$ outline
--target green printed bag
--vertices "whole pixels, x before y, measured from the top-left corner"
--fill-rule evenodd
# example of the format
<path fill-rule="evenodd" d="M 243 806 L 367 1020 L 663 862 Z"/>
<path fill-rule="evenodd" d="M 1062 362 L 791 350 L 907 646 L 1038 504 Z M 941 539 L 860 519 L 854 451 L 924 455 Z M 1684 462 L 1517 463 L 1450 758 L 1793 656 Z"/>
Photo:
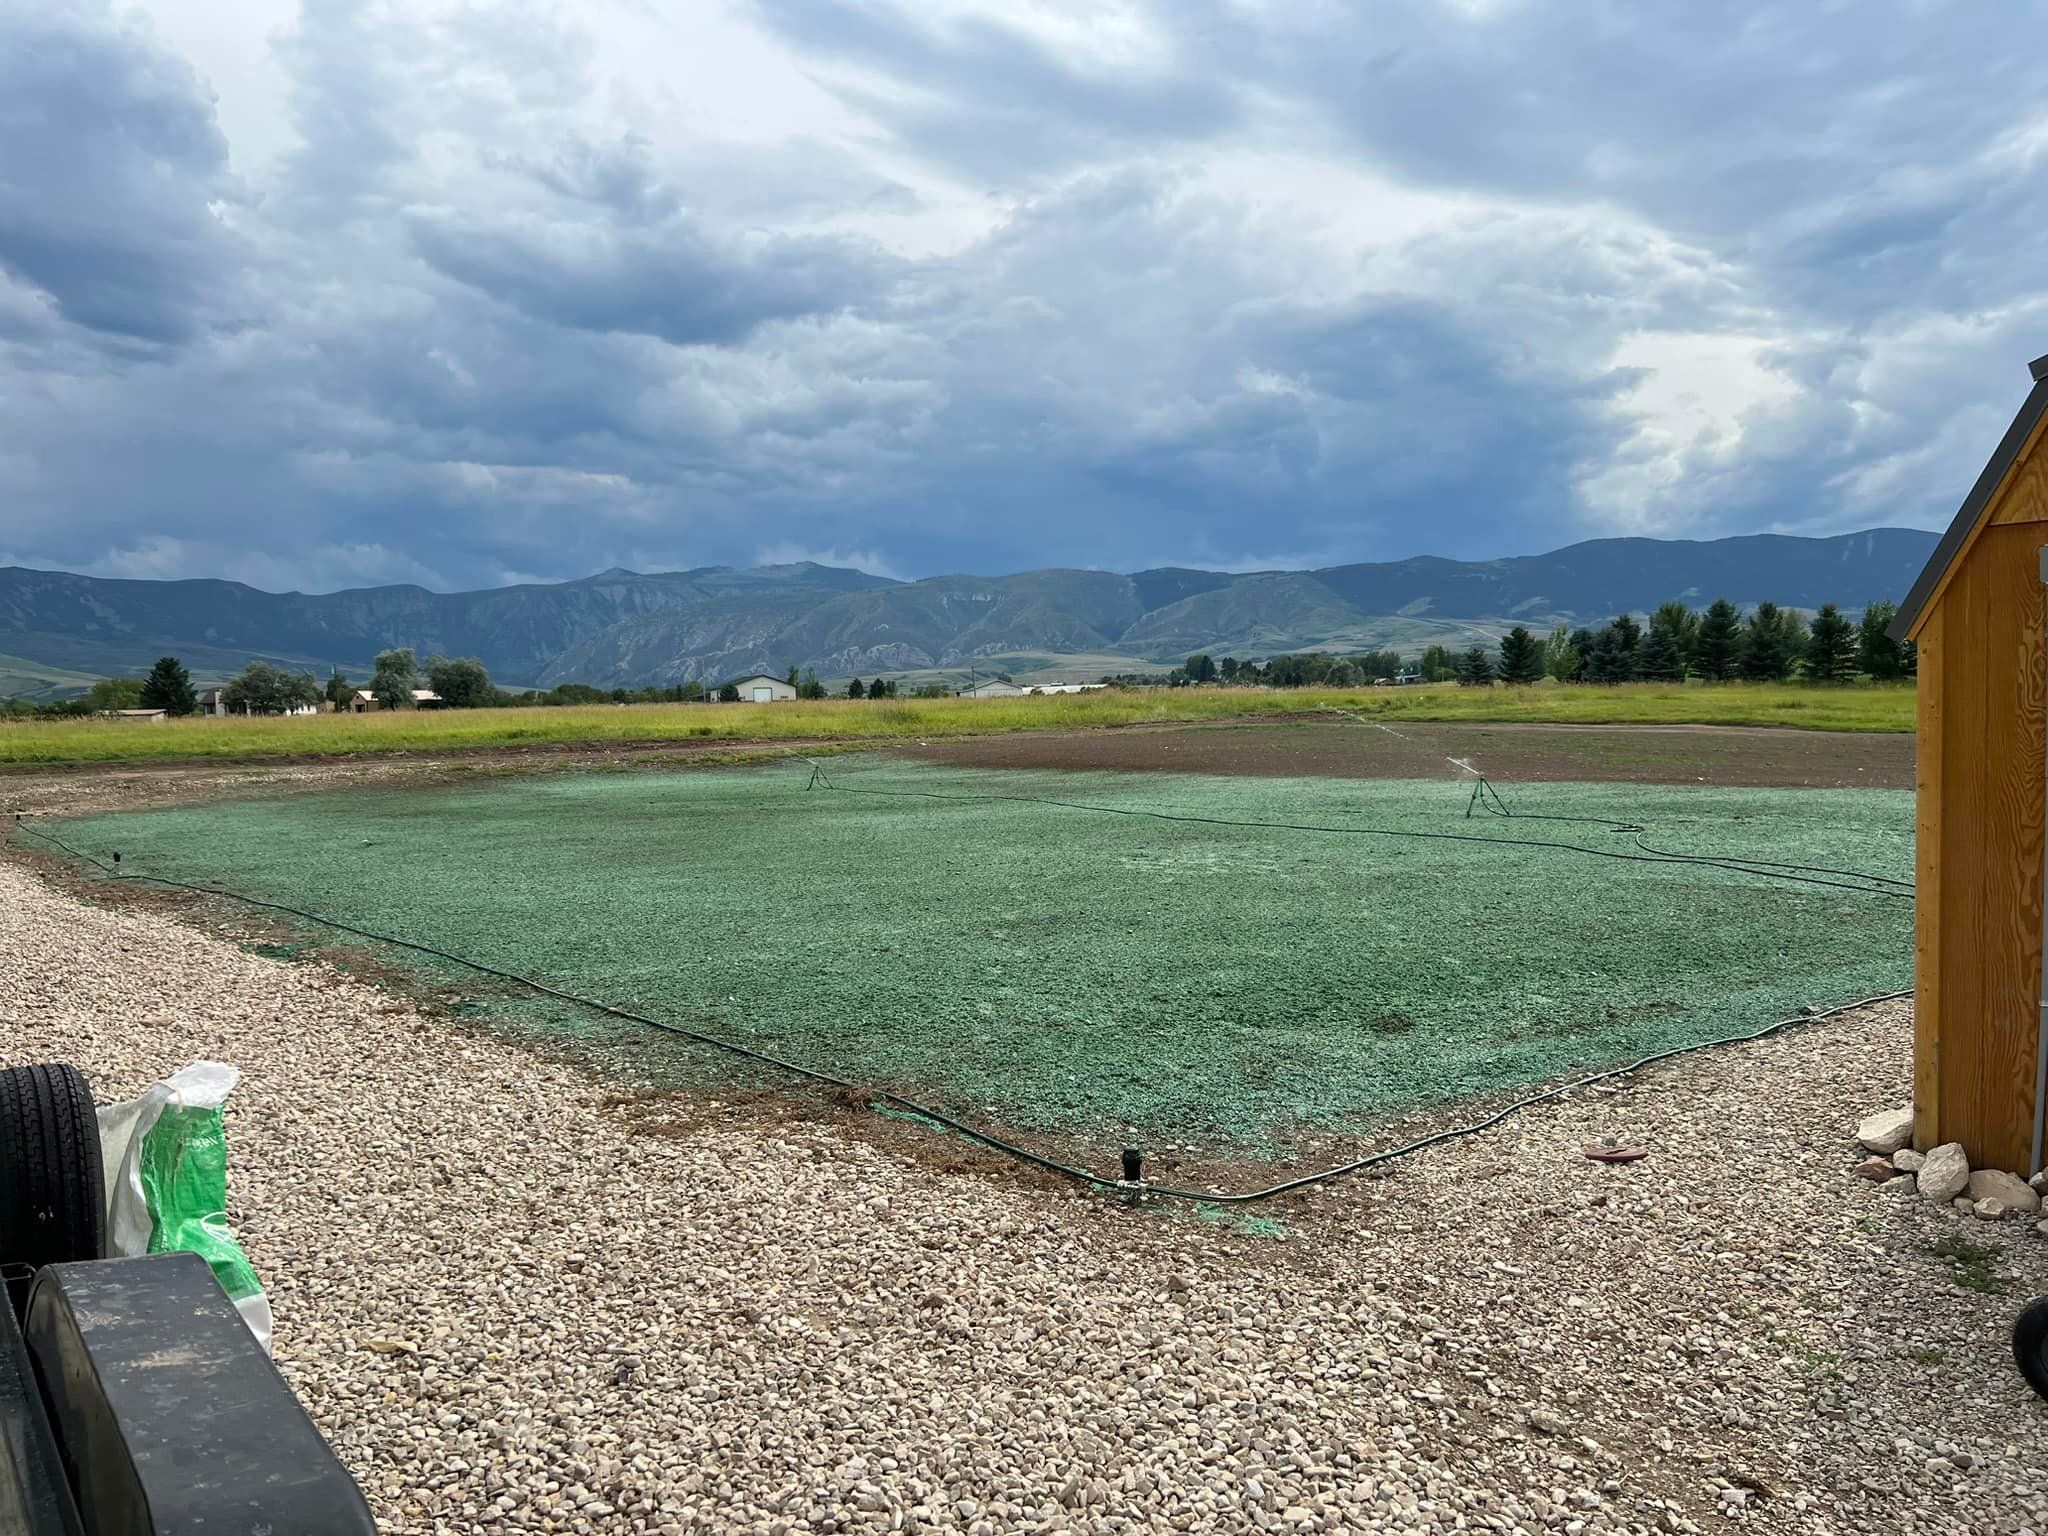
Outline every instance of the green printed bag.
<path fill-rule="evenodd" d="M 271 1315 L 259 1280 L 226 1221 L 226 1142 L 221 1107 L 239 1078 L 235 1067 L 205 1060 L 191 1065 L 134 1099 L 98 1110 L 108 1202 L 108 1242 L 111 1257 L 186 1251 L 202 1256 L 265 1350 L 270 1348 Z"/>

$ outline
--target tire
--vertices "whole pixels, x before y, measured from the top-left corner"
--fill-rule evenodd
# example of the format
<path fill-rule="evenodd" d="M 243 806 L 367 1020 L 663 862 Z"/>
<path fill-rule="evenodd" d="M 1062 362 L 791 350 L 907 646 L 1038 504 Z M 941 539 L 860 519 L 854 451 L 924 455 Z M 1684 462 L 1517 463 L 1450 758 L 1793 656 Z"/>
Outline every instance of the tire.
<path fill-rule="evenodd" d="M 2013 1327 L 2012 1341 L 2015 1359 L 2019 1371 L 2036 1394 L 2048 1400 L 2048 1297 L 2031 1302 L 2022 1312 Z"/>
<path fill-rule="evenodd" d="M 0 1070 L 0 1262 L 34 1266 L 102 1258 L 105 1250 L 104 1178 L 97 1121 L 90 1089 L 81 1073 L 69 1065 L 51 1064 Z"/>

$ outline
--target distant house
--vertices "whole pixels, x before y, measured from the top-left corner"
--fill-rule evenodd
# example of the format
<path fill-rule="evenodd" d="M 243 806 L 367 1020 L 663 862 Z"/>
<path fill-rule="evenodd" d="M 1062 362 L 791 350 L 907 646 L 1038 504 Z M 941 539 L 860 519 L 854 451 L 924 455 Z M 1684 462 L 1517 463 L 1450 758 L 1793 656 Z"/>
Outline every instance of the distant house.
<path fill-rule="evenodd" d="M 225 716 L 228 712 L 225 701 L 225 688 L 216 687 L 201 691 L 197 696 L 197 712 L 204 715 Z"/>
<path fill-rule="evenodd" d="M 1106 689 L 1110 685 L 1099 682 L 1053 682 L 1033 684 L 1026 687 L 1022 690 L 1028 694 L 1073 694 Z"/>
<path fill-rule="evenodd" d="M 350 712 L 359 713 L 379 712 L 383 707 L 375 693 L 368 689 L 358 689 L 353 692 L 347 707 Z M 432 689 L 411 689 L 412 705 L 417 708 L 437 708 L 443 705 L 443 699 Z M 315 712 L 310 708 L 302 712 L 310 713 Z"/>
<path fill-rule="evenodd" d="M 742 702 L 769 702 L 793 700 L 798 697 L 797 687 L 785 679 L 763 674 L 753 674 L 731 680 L 714 691 L 721 692 L 727 687 L 735 688 Z"/>
<path fill-rule="evenodd" d="M 1015 684 L 998 679 L 993 679 L 959 691 L 959 696 L 981 698 L 1023 696 L 1027 690 Z"/>
<path fill-rule="evenodd" d="M 167 711 L 161 708 L 149 709 L 138 708 L 104 711 L 100 712 L 102 717 L 116 720 L 126 723 L 149 724 L 160 723 L 169 717 Z"/>

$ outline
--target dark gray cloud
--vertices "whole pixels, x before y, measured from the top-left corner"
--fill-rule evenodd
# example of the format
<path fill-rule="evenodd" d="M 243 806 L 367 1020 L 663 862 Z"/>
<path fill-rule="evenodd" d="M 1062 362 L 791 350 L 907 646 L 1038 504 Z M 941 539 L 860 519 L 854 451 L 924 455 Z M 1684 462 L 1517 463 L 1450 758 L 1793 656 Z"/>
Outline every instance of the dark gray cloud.
<path fill-rule="evenodd" d="M 236 280 L 242 252 L 210 205 L 237 195 L 227 169 L 227 149 L 197 78 L 185 63 L 143 43 L 102 15 L 57 4 L 8 14 L 0 23 L 0 269 L 48 296 L 61 318 L 88 330 L 140 343 L 176 343 L 211 321 Z"/>
<path fill-rule="evenodd" d="M 1179 141 L 1207 139 L 1225 131 L 1242 116 L 1231 72 L 1191 72 L 1159 67 L 1161 60 L 1104 60 L 1083 42 L 1054 43 L 996 15 L 946 16 L 928 7 L 842 4 L 834 0 L 756 0 L 760 15 L 792 44 L 810 53 L 859 64 L 865 76 L 837 87 L 862 110 L 921 150 L 973 175 L 1008 181 L 1025 165 L 1036 171 L 1067 169 L 1097 160 L 1120 145 L 1156 149 Z"/>
<path fill-rule="evenodd" d="M 285 16 L 268 58 L 282 101 L 271 153 L 231 141 L 238 81 L 210 78 L 143 14 L 85 0 L 16 9 L 0 8 L 0 558 L 140 575 L 229 574 L 279 587 L 413 580 L 445 586 L 843 549 L 904 574 L 1046 565 L 1276 564 L 1527 551 L 1617 530 L 1693 534 L 1940 522 L 1955 506 L 2048 344 L 2040 277 L 2048 119 L 2021 90 L 2026 48 L 1990 50 L 1932 7 L 1823 8 L 1396 3 L 1368 8 L 1223 5 L 1044 8 L 761 0 L 745 21 L 680 29 L 639 4 L 308 0 Z M 2019 39 L 2025 16 L 1992 8 L 1982 26 Z"/>
<path fill-rule="evenodd" d="M 653 223 L 606 227 L 594 219 L 573 224 L 551 220 L 518 227 L 479 228 L 468 217 L 442 215 L 411 220 L 413 246 L 436 270 L 537 317 L 577 329 L 639 333 L 680 345 L 728 345 L 742 340 L 764 323 L 845 309 L 876 294 L 888 263 L 869 250 L 847 240 L 779 237 L 721 242 L 710 237 L 684 214 Z"/>

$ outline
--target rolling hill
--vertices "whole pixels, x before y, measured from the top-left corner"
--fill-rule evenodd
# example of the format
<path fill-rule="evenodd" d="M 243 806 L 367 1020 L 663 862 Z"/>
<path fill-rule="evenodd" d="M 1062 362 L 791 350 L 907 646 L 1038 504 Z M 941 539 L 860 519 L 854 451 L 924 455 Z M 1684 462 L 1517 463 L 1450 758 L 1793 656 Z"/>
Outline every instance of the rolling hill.
<path fill-rule="evenodd" d="M 1698 606 L 1722 596 L 1746 606 L 1765 599 L 1808 610 L 1831 600 L 1849 611 L 1904 593 L 1937 538 L 1921 530 L 1881 529 L 1822 539 L 1764 535 L 1705 541 L 1599 539 L 1541 555 L 1473 563 L 1431 557 L 1312 570 L 1228 573 L 1169 567 L 1130 574 L 1052 568 L 999 577 L 943 576 L 908 583 L 810 563 L 643 574 L 618 569 L 574 581 L 452 594 L 399 585 L 318 595 L 272 594 L 233 582 L 113 580 L 15 567 L 0 569 L 0 647 L 14 676 L 140 673 L 160 654 L 178 654 L 196 671 L 227 673 L 257 657 L 287 666 L 365 674 L 376 651 L 392 646 L 477 657 L 505 684 L 585 682 L 607 687 L 716 680 L 749 670 L 810 666 L 826 677 L 928 671 L 1030 658 L 1029 670 L 1138 668 L 1176 661 L 1196 649 L 1254 657 L 1310 648 L 1345 650 L 1485 642 L 1519 622 L 1535 629 L 1595 621 L 1676 598 Z"/>

